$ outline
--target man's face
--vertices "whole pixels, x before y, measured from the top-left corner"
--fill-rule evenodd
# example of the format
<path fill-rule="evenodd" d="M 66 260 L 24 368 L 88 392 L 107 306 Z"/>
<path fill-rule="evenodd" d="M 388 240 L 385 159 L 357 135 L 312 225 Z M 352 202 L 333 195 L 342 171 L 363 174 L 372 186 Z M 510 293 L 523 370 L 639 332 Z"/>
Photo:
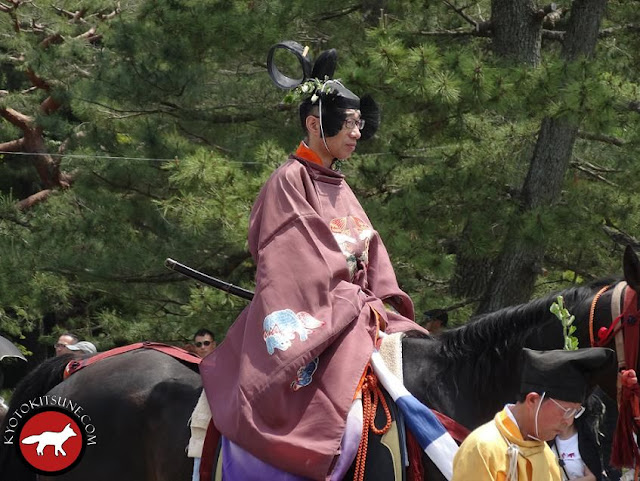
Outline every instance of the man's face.
<path fill-rule="evenodd" d="M 60 356 L 66 354 L 70 354 L 74 352 L 66 348 L 67 345 L 75 343 L 73 337 L 66 335 L 61 335 L 55 345 L 56 356 Z"/>
<path fill-rule="evenodd" d="M 349 129 L 347 125 L 343 124 L 342 128 L 336 135 L 326 138 L 327 145 L 332 155 L 339 159 L 345 159 L 349 158 L 356 148 L 357 143 L 361 136 L 360 129 L 356 126 Z M 346 112 L 346 120 L 352 119 L 359 120 L 360 118 L 360 110 L 348 109 Z"/>
<path fill-rule="evenodd" d="M 203 358 L 214 350 L 216 346 L 216 343 L 209 334 L 206 334 L 202 336 L 196 336 L 194 340 L 195 350 L 197 355 Z"/>
<path fill-rule="evenodd" d="M 574 413 L 581 408 L 581 404 L 552 399 L 545 397 L 539 410 L 538 415 L 538 438 L 544 441 L 548 441 L 552 440 L 574 422 Z"/>

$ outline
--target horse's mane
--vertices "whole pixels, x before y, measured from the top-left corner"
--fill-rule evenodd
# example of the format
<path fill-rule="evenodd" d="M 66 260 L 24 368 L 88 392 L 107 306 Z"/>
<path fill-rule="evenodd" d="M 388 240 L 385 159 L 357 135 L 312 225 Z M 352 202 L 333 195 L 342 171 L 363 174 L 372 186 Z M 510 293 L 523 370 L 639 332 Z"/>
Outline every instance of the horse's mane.
<path fill-rule="evenodd" d="M 36 398 L 44 394 L 58 384 L 63 381 L 63 372 L 66 365 L 73 359 L 73 355 L 63 355 L 46 360 L 29 372 L 17 385 L 13 393 L 9 407 L 9 412 L 13 412 L 13 410 L 23 402 Z"/>
<path fill-rule="evenodd" d="M 472 317 L 466 325 L 443 332 L 440 337 L 441 343 L 441 354 L 446 358 L 452 359 L 467 355 L 473 355 L 475 360 L 479 353 L 492 352 L 498 355 L 505 355 L 512 351 L 514 346 L 523 347 L 525 342 L 533 332 L 538 330 L 549 321 L 554 320 L 559 323 L 556 317 L 549 312 L 549 307 L 559 295 L 563 296 L 565 306 L 570 310 L 590 299 L 593 295 L 594 290 L 611 283 L 615 279 L 601 279 L 584 286 L 572 287 L 520 305 L 507 307 L 493 312 Z"/>
<path fill-rule="evenodd" d="M 438 356 L 452 372 L 454 381 L 462 370 L 471 374 L 470 378 L 478 392 L 487 394 L 496 387 L 488 380 L 503 379 L 514 379 L 513 372 L 518 368 L 521 349 L 536 335 L 541 333 L 543 329 L 553 327 L 553 322 L 557 323 L 559 333 L 561 332 L 560 321 L 548 310 L 559 294 L 563 296 L 565 306 L 575 315 L 577 322 L 597 289 L 614 281 L 613 278 L 597 280 L 584 286 L 572 287 L 520 305 L 505 308 L 471 318 L 466 325 L 443 332 L 439 337 Z M 557 340 L 550 339 L 545 349 L 562 348 L 563 338 L 559 335 Z"/>

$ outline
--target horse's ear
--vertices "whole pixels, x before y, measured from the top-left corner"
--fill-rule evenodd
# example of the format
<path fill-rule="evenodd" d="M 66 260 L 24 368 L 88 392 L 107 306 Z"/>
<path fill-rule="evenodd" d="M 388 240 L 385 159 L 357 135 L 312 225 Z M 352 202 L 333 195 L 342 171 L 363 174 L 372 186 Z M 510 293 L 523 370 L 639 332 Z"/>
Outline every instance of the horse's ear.
<path fill-rule="evenodd" d="M 633 288 L 636 292 L 640 292 L 640 262 L 631 245 L 626 246 L 623 258 L 623 267 L 624 277 L 628 285 Z"/>

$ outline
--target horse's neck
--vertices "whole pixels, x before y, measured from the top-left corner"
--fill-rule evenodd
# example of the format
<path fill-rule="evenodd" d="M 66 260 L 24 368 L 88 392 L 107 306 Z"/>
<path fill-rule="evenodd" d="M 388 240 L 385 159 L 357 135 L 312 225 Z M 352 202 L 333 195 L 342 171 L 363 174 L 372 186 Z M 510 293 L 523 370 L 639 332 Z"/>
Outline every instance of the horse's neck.
<path fill-rule="evenodd" d="M 474 427 L 488 420 L 506 403 L 514 401 L 519 385 L 519 359 L 523 347 L 543 350 L 563 348 L 562 323 L 548 310 L 556 296 L 550 296 L 523 305 L 503 309 L 472 320 L 465 326 L 447 331 L 437 338 L 407 339 L 403 345 L 405 353 L 405 383 L 418 399 L 469 427 Z M 581 325 L 588 323 L 588 306 L 591 298 L 586 292 L 572 289 L 559 294 L 566 294 L 568 307 L 580 315 L 575 322 Z"/>

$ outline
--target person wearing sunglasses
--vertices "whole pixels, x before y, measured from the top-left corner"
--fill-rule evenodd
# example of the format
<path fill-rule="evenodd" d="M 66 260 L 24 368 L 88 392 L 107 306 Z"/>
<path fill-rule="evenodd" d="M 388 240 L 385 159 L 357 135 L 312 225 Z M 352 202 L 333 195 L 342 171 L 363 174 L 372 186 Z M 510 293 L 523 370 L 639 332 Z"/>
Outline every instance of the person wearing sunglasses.
<path fill-rule="evenodd" d="M 453 481 L 471 480 L 490 481 L 532 481 L 537 480 L 560 481 L 562 477 L 558 460 L 546 442 L 551 441 L 559 434 L 566 431 L 584 412 L 583 404 L 593 384 L 591 379 L 609 368 L 615 376 L 615 354 L 612 350 L 604 348 L 579 349 L 574 351 L 564 350 L 538 351 L 525 348 L 522 353 L 522 368 L 518 395 L 516 404 L 508 404 L 492 420 L 476 429 L 463 442 L 454 459 L 453 466 Z"/>
<path fill-rule="evenodd" d="M 213 332 L 205 328 L 200 328 L 194 335 L 194 347 L 195 352 L 199 357 L 203 358 L 212 352 L 213 352 L 216 347 L 215 334 L 214 336 Z"/>
<path fill-rule="evenodd" d="M 70 354 L 73 352 L 66 347 L 69 345 L 75 344 L 79 341 L 78 337 L 71 333 L 66 332 L 60 335 L 57 341 L 54 345 L 55 351 L 55 356 L 61 356 L 66 354 Z"/>

